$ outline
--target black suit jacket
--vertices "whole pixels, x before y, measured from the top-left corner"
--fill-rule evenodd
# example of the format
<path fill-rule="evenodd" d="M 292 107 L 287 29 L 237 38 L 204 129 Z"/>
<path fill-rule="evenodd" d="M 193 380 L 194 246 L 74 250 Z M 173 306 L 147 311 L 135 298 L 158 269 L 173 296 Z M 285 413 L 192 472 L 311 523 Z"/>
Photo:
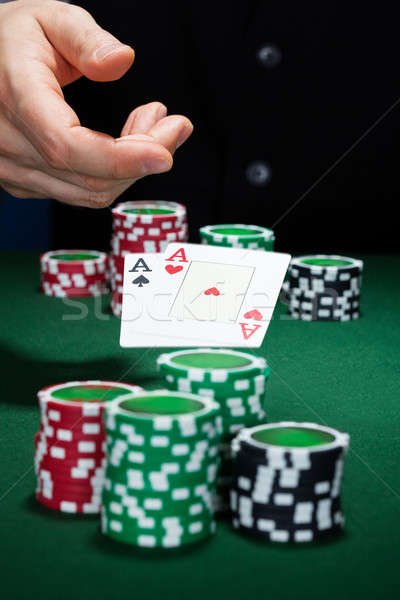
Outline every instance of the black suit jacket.
<path fill-rule="evenodd" d="M 400 92 L 398 20 L 394 3 L 297 2 L 249 1 L 244 3 L 172 0 L 167 2 L 91 0 L 79 3 L 90 11 L 99 24 L 136 49 L 136 60 L 131 70 L 118 82 L 96 83 L 83 79 L 65 88 L 65 95 L 85 125 L 118 136 L 128 114 L 137 105 L 157 99 L 167 104 L 170 113 L 183 113 L 193 120 L 195 128 L 192 138 L 177 152 L 172 172 L 146 178 L 135 184 L 121 199 L 165 199 L 183 202 L 188 206 L 192 240 L 196 240 L 198 226 L 211 223 L 242 222 L 274 227 L 278 249 L 291 251 L 332 252 L 388 251 L 398 249 L 398 232 L 392 214 L 399 197 L 400 109 Z M 107 247 L 110 234 L 110 210 L 75 209 L 55 204 L 53 208 L 53 245 Z M 260 177 L 245 173 L 254 162 L 262 164 Z M 271 45 L 277 48 L 272 61 L 260 59 Z"/>

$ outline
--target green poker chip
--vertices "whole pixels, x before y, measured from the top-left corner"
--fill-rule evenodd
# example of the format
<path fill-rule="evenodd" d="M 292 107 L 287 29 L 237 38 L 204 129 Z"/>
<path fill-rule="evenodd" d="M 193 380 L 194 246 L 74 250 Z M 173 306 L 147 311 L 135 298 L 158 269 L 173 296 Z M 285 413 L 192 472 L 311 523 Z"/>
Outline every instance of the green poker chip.
<path fill-rule="evenodd" d="M 114 484 L 112 491 L 104 488 L 102 492 L 103 504 L 107 507 L 109 511 L 118 511 L 126 516 L 130 507 L 135 506 L 145 511 L 152 516 L 156 515 L 167 516 L 184 513 L 186 516 L 201 515 L 206 517 L 210 516 L 208 507 L 205 498 L 195 492 L 196 488 L 192 487 L 188 488 L 176 488 L 164 492 L 143 490 L 144 491 L 131 490 L 120 484 Z M 208 486 L 206 497 L 211 499 L 215 486 Z M 123 487 L 123 492 L 119 493 L 113 490 L 117 490 Z"/>
<path fill-rule="evenodd" d="M 217 384 L 224 384 L 229 387 L 239 380 L 245 381 L 260 375 L 269 376 L 269 368 L 264 358 L 247 353 L 224 349 L 194 349 L 192 350 L 181 350 L 160 355 L 157 360 L 157 364 L 161 372 L 165 376 L 169 374 L 175 377 L 182 377 L 191 381 L 210 385 Z M 237 387 L 240 392 L 241 386 Z"/>
<path fill-rule="evenodd" d="M 215 509 L 219 512 L 225 512 L 229 506 L 229 491 L 232 480 L 232 457 L 230 445 L 232 439 L 243 428 L 252 427 L 265 423 L 266 417 L 264 406 L 265 387 L 271 371 L 264 359 L 245 352 L 221 349 L 195 349 L 193 350 L 180 350 L 160 355 L 157 362 L 160 372 L 164 375 L 166 386 L 171 390 L 194 393 L 199 396 L 211 398 L 219 404 L 222 421 L 222 435 L 220 447 L 220 464 L 217 485 L 217 495 L 214 499 Z"/>
<path fill-rule="evenodd" d="M 232 224 L 223 224 L 221 225 L 210 225 L 201 227 L 199 231 L 201 240 L 203 244 L 259 250 L 273 250 L 275 238 L 274 232 L 270 229 L 254 225 Z"/>
<path fill-rule="evenodd" d="M 219 404 L 222 418 L 224 434 L 236 434 L 241 427 L 248 427 L 256 425 L 265 421 L 264 402 L 265 387 L 270 371 L 264 359 L 247 353 L 230 350 L 198 349 L 194 350 L 181 350 L 160 355 L 158 359 L 158 366 L 165 378 L 166 384 L 169 389 L 189 392 L 212 398 Z"/>
<path fill-rule="evenodd" d="M 120 541 L 138 546 L 159 547 L 175 547 L 187 544 L 210 535 L 214 531 L 213 500 L 216 489 L 217 475 L 220 459 L 218 451 L 222 430 L 222 423 L 219 405 L 212 399 L 178 391 L 156 390 L 117 398 L 106 405 L 104 417 L 108 458 L 103 493 L 102 531 L 106 535 Z"/>
<path fill-rule="evenodd" d="M 189 520 L 180 520 L 179 517 L 167 517 L 161 523 L 157 520 L 150 518 L 131 520 L 122 519 L 117 515 L 111 514 L 105 510 L 102 515 L 101 525 L 103 533 L 112 538 L 121 542 L 126 543 L 145 548 L 175 548 L 200 541 L 215 533 L 216 527 L 214 519 L 211 516 L 207 519 Z"/>

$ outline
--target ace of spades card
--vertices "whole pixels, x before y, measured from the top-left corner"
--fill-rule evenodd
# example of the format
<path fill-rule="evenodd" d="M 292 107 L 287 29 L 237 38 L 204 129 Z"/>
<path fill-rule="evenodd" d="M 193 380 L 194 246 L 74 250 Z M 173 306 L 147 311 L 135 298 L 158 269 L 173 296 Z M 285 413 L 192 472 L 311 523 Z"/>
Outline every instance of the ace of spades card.
<path fill-rule="evenodd" d="M 124 289 L 120 342 L 122 347 L 196 347 L 207 346 L 230 347 L 257 347 L 261 345 L 269 324 L 290 259 L 288 254 L 190 244 L 170 243 L 163 255 L 127 255 L 125 262 Z M 139 261 L 140 257 L 152 272 L 147 271 Z M 150 281 L 144 284 L 142 276 Z M 131 277 L 133 267 L 135 278 Z"/>

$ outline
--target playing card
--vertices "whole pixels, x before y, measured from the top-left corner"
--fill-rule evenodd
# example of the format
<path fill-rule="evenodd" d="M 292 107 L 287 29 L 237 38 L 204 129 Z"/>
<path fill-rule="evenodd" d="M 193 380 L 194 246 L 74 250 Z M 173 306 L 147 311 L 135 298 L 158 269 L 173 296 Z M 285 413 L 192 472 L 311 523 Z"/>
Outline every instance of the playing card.
<path fill-rule="evenodd" d="M 156 283 L 158 271 L 163 258 L 163 254 L 157 253 L 134 253 L 126 255 L 124 265 L 124 280 L 121 325 L 121 335 L 126 323 L 138 320 L 151 304 L 153 297 L 156 293 L 157 288 Z M 170 338 L 164 338 L 158 336 L 157 344 L 154 343 L 154 339 L 146 333 L 142 334 L 135 332 L 133 342 L 126 345 L 130 347 L 151 347 L 156 345 L 160 347 L 168 347 L 172 344 Z"/>
<path fill-rule="evenodd" d="M 151 346 L 189 347 L 197 346 L 240 347 L 260 347 L 267 330 L 290 259 L 288 254 L 266 252 L 201 245 L 171 243 L 163 255 L 143 255 L 144 262 L 138 262 L 140 255 L 128 255 L 125 260 L 124 293 L 120 341 L 122 347 Z M 146 260 L 147 256 L 153 256 L 150 266 Z"/>

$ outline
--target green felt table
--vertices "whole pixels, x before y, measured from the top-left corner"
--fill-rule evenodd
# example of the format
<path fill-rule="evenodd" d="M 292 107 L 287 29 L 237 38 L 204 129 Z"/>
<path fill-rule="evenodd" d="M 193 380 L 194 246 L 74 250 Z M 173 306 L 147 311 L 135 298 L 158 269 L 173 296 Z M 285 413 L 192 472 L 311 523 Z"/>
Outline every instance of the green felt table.
<path fill-rule="evenodd" d="M 268 420 L 315 421 L 350 433 L 352 446 L 346 461 L 343 489 L 344 510 L 347 520 L 344 536 L 327 544 L 299 546 L 265 545 L 235 534 L 228 522 L 220 523 L 214 539 L 185 550 L 158 553 L 140 551 L 106 539 L 100 534 L 98 519 L 59 514 L 39 506 L 34 499 L 35 478 L 32 466 L 33 436 L 39 425 L 36 391 L 43 386 L 68 380 L 109 379 L 128 381 L 151 389 L 162 385 L 156 370 L 157 349 L 123 349 L 119 347 L 119 321 L 107 312 L 107 298 L 102 305 L 90 298 L 68 306 L 61 300 L 42 296 L 38 290 L 38 255 L 5 252 L 1 256 L 1 410 L 0 529 L 2 598 L 23 598 L 91 600 L 137 598 L 142 600 L 163 598 L 261 598 L 311 600 L 399 597 L 400 479 L 400 419 L 399 366 L 400 294 L 399 257 L 366 256 L 361 319 L 347 323 L 310 323 L 294 321 L 287 317 L 283 306 L 278 307 L 260 353 L 268 358 L 272 371 L 266 395 Z"/>

